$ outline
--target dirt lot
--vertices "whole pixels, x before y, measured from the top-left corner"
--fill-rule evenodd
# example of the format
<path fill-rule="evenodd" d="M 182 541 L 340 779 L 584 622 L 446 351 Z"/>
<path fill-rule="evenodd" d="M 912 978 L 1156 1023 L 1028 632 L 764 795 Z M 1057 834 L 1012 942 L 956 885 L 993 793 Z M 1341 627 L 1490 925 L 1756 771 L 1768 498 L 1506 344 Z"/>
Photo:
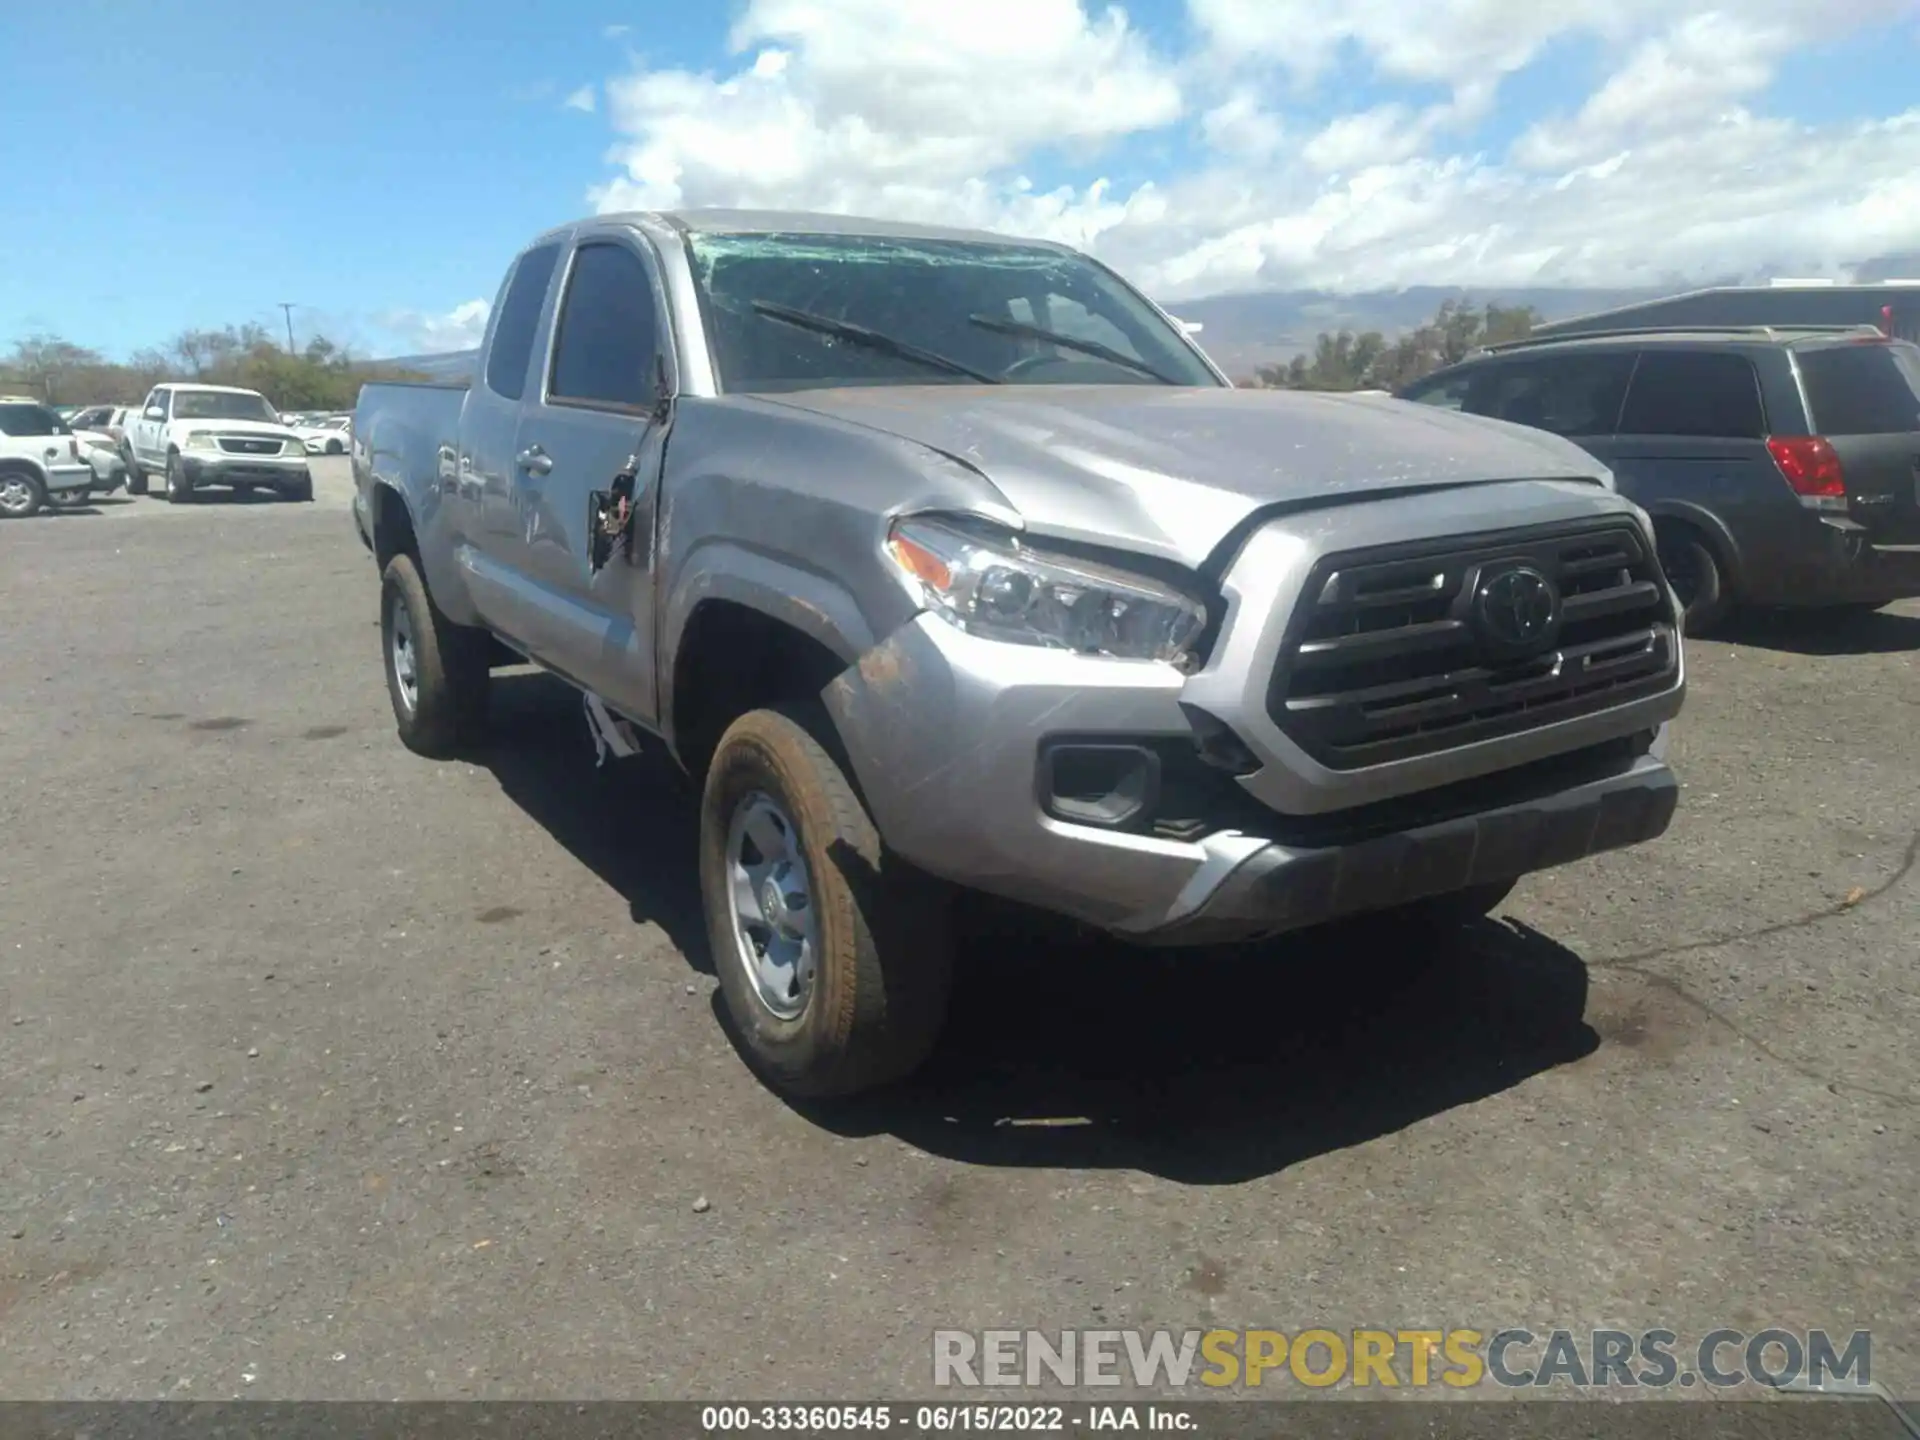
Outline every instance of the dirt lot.
<path fill-rule="evenodd" d="M 753 1081 L 723 1035 L 697 916 L 688 801 L 662 764 L 597 777 L 576 700 L 538 677 L 504 679 L 498 744 L 475 763 L 429 764 L 399 748 L 380 681 L 373 568 L 350 529 L 344 466 L 327 463 L 317 504 L 127 501 L 0 527 L 0 1087 L 0 1340 L 8 1397 L 925 1396 L 934 1326 L 1463 1326 L 1872 1327 L 1875 1379 L 1920 1393 L 1920 1125 L 1916 1125 L 1920 605 L 1851 624 L 1771 625 L 1691 648 L 1692 693 L 1675 745 L 1686 790 L 1676 827 L 1661 843 L 1537 878 L 1413 990 L 1385 988 L 1368 959 L 1303 942 L 1236 959 L 1065 947 L 1008 933 L 971 942 L 957 1017 L 931 1074 L 905 1093 L 849 1113 L 799 1114 Z"/>

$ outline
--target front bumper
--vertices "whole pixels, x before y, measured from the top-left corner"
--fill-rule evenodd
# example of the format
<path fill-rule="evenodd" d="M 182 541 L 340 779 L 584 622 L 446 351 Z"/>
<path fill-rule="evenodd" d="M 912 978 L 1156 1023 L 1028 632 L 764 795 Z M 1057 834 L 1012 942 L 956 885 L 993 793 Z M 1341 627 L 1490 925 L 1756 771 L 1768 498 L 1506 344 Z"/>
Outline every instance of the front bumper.
<path fill-rule="evenodd" d="M 1050 740 L 1154 742 L 1191 753 L 1194 734 L 1179 704 L 1185 681 L 1168 666 L 1097 659 L 979 640 L 923 614 L 838 677 L 824 694 L 875 819 L 890 846 L 928 872 L 1150 943 L 1222 941 L 1290 930 L 1479 883 L 1511 878 L 1659 836 L 1672 817 L 1678 785 L 1665 763 L 1665 719 L 1637 731 L 1615 714 L 1613 735 L 1577 750 L 1331 812 L 1286 815 L 1258 803 L 1230 776 L 1203 768 L 1218 792 L 1201 806 L 1205 832 L 1190 839 L 1062 821 L 1043 807 L 1040 755 Z"/>
<path fill-rule="evenodd" d="M 305 456 L 244 456 L 209 453 L 190 454 L 181 452 L 182 468 L 190 484 L 196 487 L 204 485 L 251 485 L 280 488 L 297 486 L 311 477 Z"/>

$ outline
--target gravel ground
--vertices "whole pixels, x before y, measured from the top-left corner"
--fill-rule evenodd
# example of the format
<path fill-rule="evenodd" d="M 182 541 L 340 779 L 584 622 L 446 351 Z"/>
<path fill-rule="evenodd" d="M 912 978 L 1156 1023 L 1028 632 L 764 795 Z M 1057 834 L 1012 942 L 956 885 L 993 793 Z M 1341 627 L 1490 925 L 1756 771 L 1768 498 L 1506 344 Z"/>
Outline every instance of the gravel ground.
<path fill-rule="evenodd" d="M 1692 692 L 1674 747 L 1686 794 L 1663 841 L 1533 879 L 1413 989 L 1387 988 L 1370 959 L 1301 940 L 1257 956 L 1154 955 L 985 932 L 970 939 L 954 1024 L 929 1074 L 903 1093 L 846 1112 L 800 1113 L 755 1083 L 725 1038 L 697 916 L 689 797 L 650 759 L 596 775 L 576 700 L 539 676 L 503 676 L 499 742 L 474 763 L 417 760 L 395 741 L 378 663 L 375 575 L 348 521 L 345 466 L 323 462 L 315 505 L 115 499 L 0 529 L 0 835 L 0 1345 L 8 1397 L 853 1397 L 929 1394 L 935 1326 L 1622 1326 L 1873 1329 L 1875 1379 L 1920 1393 L 1920 1168 L 1915 851 L 1920 799 L 1920 605 L 1850 623 L 1771 624 L 1690 648 Z"/>

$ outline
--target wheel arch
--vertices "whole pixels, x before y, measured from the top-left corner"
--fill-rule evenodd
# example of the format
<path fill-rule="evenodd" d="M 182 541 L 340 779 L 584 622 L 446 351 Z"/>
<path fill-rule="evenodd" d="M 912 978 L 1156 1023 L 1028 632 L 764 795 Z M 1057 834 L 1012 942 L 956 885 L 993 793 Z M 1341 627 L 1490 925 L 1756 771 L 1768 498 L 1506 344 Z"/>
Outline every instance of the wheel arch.
<path fill-rule="evenodd" d="M 660 729 L 675 757 L 691 774 L 702 774 L 724 729 L 743 713 L 786 703 L 815 701 L 858 655 L 851 639 L 816 606 L 801 597 L 732 583 L 713 587 L 692 601 L 671 633 L 674 643 L 662 659 L 661 673 L 666 679 Z"/>
<path fill-rule="evenodd" d="M 1645 507 L 1654 524 L 1656 535 L 1663 527 L 1670 528 L 1677 524 L 1698 532 L 1709 546 L 1729 589 L 1736 592 L 1744 589 L 1744 568 L 1740 546 L 1729 528 L 1719 516 L 1702 506 L 1682 500 L 1662 500 Z"/>

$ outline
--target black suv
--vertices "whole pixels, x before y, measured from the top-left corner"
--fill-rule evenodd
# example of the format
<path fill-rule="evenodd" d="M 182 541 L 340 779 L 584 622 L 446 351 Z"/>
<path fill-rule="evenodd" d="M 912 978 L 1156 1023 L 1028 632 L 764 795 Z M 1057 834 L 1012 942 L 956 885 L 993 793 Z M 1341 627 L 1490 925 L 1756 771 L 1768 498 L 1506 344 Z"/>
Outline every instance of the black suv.
<path fill-rule="evenodd" d="M 1687 629 L 1699 634 L 1737 606 L 1873 608 L 1920 593 L 1920 347 L 1865 329 L 1716 328 L 1607 331 L 1494 346 L 1400 390 L 1401 398 L 1552 431 L 1575 441 L 1612 467 L 1619 491 L 1654 516 L 1662 565 L 1686 608 Z"/>

